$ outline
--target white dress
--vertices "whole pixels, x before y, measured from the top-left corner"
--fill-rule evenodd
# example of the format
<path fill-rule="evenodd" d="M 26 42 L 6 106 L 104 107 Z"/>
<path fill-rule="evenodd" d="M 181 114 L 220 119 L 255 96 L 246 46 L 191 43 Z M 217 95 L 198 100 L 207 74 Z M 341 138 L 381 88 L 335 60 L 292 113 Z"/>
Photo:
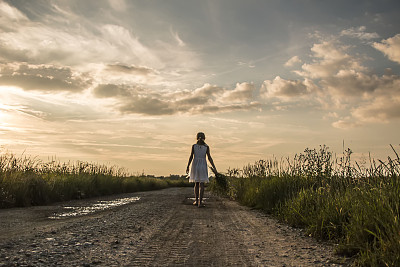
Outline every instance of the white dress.
<path fill-rule="evenodd" d="M 208 147 L 207 145 L 201 145 L 195 144 L 193 145 L 194 153 L 194 157 L 191 169 L 190 175 L 189 182 L 209 182 L 208 171 L 207 163 L 206 158 L 206 154 Z"/>

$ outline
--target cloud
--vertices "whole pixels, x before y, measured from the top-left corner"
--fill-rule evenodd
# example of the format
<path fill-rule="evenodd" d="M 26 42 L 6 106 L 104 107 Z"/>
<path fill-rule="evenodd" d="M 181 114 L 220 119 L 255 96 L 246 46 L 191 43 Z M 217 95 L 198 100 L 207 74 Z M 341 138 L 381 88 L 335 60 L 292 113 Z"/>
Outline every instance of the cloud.
<path fill-rule="evenodd" d="M 357 27 L 359 28 L 352 27 L 348 29 L 342 30 L 340 34 L 342 36 L 347 36 L 355 38 L 362 40 L 369 40 L 379 38 L 379 36 L 376 32 L 370 33 L 366 32 L 366 27 L 364 26 Z"/>
<path fill-rule="evenodd" d="M 356 107 L 352 111 L 352 115 L 359 120 L 365 122 L 388 122 L 392 120 L 400 119 L 400 76 L 394 75 L 384 75 L 381 77 L 379 77 L 379 83 L 376 89 L 373 93 L 369 94 L 365 101 Z"/>
<path fill-rule="evenodd" d="M 113 84 L 101 84 L 99 85 L 93 89 L 93 93 L 95 97 L 102 98 L 121 97 L 130 95 L 129 93 L 124 87 Z"/>
<path fill-rule="evenodd" d="M 306 78 L 304 81 L 298 80 L 285 80 L 278 76 L 273 80 L 265 80 L 260 91 L 261 96 L 264 98 L 278 97 L 284 100 L 292 100 L 304 96 L 308 95 L 315 91 L 317 88 L 311 80 Z"/>
<path fill-rule="evenodd" d="M 302 78 L 295 80 L 286 80 L 278 76 L 273 80 L 265 80 L 259 94 L 266 99 L 275 97 L 285 101 L 291 101 L 305 96 L 318 102 L 325 108 L 333 112 L 337 109 L 341 110 L 341 114 L 348 113 L 344 118 L 331 118 L 336 120 L 331 126 L 338 128 L 346 128 L 357 127 L 363 123 L 380 122 L 387 122 L 400 118 L 400 76 L 394 75 L 388 70 L 384 75 L 376 75 L 363 66 L 360 59 L 349 53 L 349 48 L 334 39 L 314 44 L 311 49 L 313 53 L 309 62 L 303 64 L 300 70 L 293 71 Z M 386 40 L 387 51 L 395 50 L 397 42 L 398 37 Z"/>
<path fill-rule="evenodd" d="M 237 83 L 235 89 L 233 90 L 226 90 L 223 95 L 222 97 L 222 101 L 225 102 L 239 102 L 248 101 L 252 99 L 253 99 L 253 95 L 255 91 L 255 87 L 253 83 L 243 82 L 245 83 Z"/>
<path fill-rule="evenodd" d="M 170 31 L 173 37 L 176 41 L 179 46 L 182 47 L 186 46 L 185 42 L 183 41 L 182 40 L 177 32 L 173 31 L 171 27 L 170 30 Z"/>
<path fill-rule="evenodd" d="M 8 3 L 1 1 L 0 4 L 0 28 L 4 30 L 12 30 L 13 28 L 16 24 L 28 21 L 27 17 L 15 7 L 9 5 Z"/>
<path fill-rule="evenodd" d="M 343 45 L 334 39 L 316 44 L 315 43 L 311 49 L 312 53 L 312 62 L 303 64 L 301 70 L 293 72 L 305 78 L 309 78 L 318 81 L 317 85 L 326 93 L 329 93 L 333 98 L 338 99 L 350 96 L 355 97 L 362 97 L 375 91 L 386 81 L 375 74 L 371 74 L 362 64 L 360 59 L 348 53 L 348 47 Z"/>
<path fill-rule="evenodd" d="M 109 3 L 112 8 L 117 11 L 122 11 L 126 10 L 126 5 L 125 0 L 108 0 Z"/>
<path fill-rule="evenodd" d="M 298 56 L 294 56 L 288 60 L 284 65 L 286 67 L 291 67 L 297 64 L 302 62 L 299 58 Z"/>
<path fill-rule="evenodd" d="M 17 119 L 21 116 L 28 119 L 40 119 L 30 124 L 23 123 L 21 124 L 31 129 L 35 123 L 39 121 L 59 121 L 63 122 L 77 119 L 85 121 L 99 118 L 104 116 L 103 112 L 99 112 L 99 108 L 103 106 L 93 103 L 93 99 L 87 99 L 88 94 L 84 96 L 73 94 L 44 94 L 33 91 L 25 91 L 19 88 L 13 87 L 4 87 L 0 86 L 0 108 L 2 106 L 1 102 L 6 103 L 9 111 L 12 112 L 10 118 L 14 118 L 15 114 L 15 121 L 11 120 L 11 124 L 19 123 Z M 88 105 L 89 101 L 91 105 Z"/>
<path fill-rule="evenodd" d="M 361 105 L 355 109 L 352 113 L 353 116 L 361 121 L 366 122 L 375 122 L 382 123 L 382 122 L 386 123 L 393 119 L 400 119 L 400 96 L 399 94 L 393 97 L 389 97 L 385 96 L 376 98 L 366 105 Z"/>
<path fill-rule="evenodd" d="M 194 107 L 191 111 L 191 113 L 195 114 L 202 113 L 222 113 L 227 112 L 242 111 L 246 111 L 255 109 L 259 109 L 261 108 L 261 104 L 259 102 L 255 101 L 253 102 L 241 104 L 220 105 L 216 105 L 204 106 Z"/>
<path fill-rule="evenodd" d="M 189 82 L 203 83 L 202 78 L 198 73 L 201 62 L 198 52 L 194 50 L 182 40 L 180 35 L 171 29 L 171 35 L 157 34 L 157 38 L 150 38 L 145 32 L 141 37 L 131 26 L 131 21 L 127 21 L 123 17 L 116 17 L 131 4 L 125 1 L 111 1 L 100 2 L 98 6 L 101 12 L 95 12 L 88 16 L 83 16 L 86 10 L 79 10 L 80 7 L 89 7 L 86 3 L 70 5 L 59 2 L 42 3 L 38 5 L 29 5 L 24 10 L 13 6 L 13 2 L 7 3 L 0 1 L 0 62 L 15 62 L 42 65 L 67 66 L 72 70 L 89 73 L 96 82 L 102 84 L 140 84 L 144 86 L 175 89 L 186 87 Z M 36 16 L 26 16 L 23 11 Z"/>
<path fill-rule="evenodd" d="M 132 65 L 129 66 L 124 64 L 108 64 L 106 70 L 119 73 L 133 74 L 137 75 L 141 75 L 146 76 L 155 72 L 153 69 L 145 67 L 139 67 Z"/>
<path fill-rule="evenodd" d="M 170 102 L 165 100 L 149 96 L 134 96 L 127 102 L 120 106 L 119 110 L 123 113 L 135 113 L 147 115 L 171 115 L 178 112 L 178 110 L 174 109 Z"/>
<path fill-rule="evenodd" d="M 123 85 L 105 84 L 98 85 L 93 91 L 93 95 L 99 98 L 114 98 L 117 102 L 116 109 L 125 114 L 161 115 L 184 114 L 193 114 L 210 113 L 229 112 L 241 110 L 248 110 L 260 108 L 260 103 L 257 102 L 254 95 L 255 89 L 254 85 L 250 83 L 238 83 L 234 89 L 230 90 L 210 84 L 206 84 L 192 91 L 181 91 L 163 94 L 158 93 L 153 90 Z"/>
<path fill-rule="evenodd" d="M 310 64 L 305 63 L 302 66 L 303 71 L 295 71 L 298 75 L 312 78 L 317 79 L 329 77 L 336 75 L 339 71 L 344 69 L 365 70 L 360 63 L 358 59 L 353 57 L 346 53 L 347 47 L 339 44 L 332 40 L 330 41 L 325 41 L 321 43 L 314 44 L 311 50 L 313 53 L 314 62 Z"/>
<path fill-rule="evenodd" d="M 341 119 L 332 123 L 332 125 L 334 128 L 343 129 L 347 129 L 359 127 L 361 124 L 358 122 L 354 122 L 351 117 L 347 117 L 343 119 Z"/>
<path fill-rule="evenodd" d="M 350 96 L 361 97 L 365 94 L 371 93 L 379 88 L 382 82 L 381 78 L 376 75 L 372 74 L 367 74 L 350 69 L 351 70 L 346 69 L 338 71 L 338 73 L 330 77 L 327 77 L 319 83 L 332 94 L 336 97 L 345 97 Z"/>
<path fill-rule="evenodd" d="M 128 62 L 137 62 L 140 64 L 145 65 L 152 66 L 156 68 L 160 68 L 164 66 L 164 64 L 154 52 L 149 48 L 145 45 L 141 43 L 137 37 L 128 29 L 120 25 L 106 24 L 100 27 L 101 36 L 102 41 L 110 46 L 111 50 L 106 53 L 116 59 L 120 59 L 124 58 Z"/>
<path fill-rule="evenodd" d="M 160 59 L 157 53 L 141 42 L 133 32 L 122 25 L 109 24 L 91 20 L 85 17 L 77 15 L 68 8 L 54 3 L 49 4 L 48 8 L 51 12 L 46 13 L 38 20 L 30 20 L 18 9 L 1 1 L 0 9 L 2 29 L 7 29 L 0 32 L 0 56 L 14 62 L 22 58 L 31 63 L 40 63 L 65 64 L 71 66 L 81 66 L 89 63 L 110 62 L 135 62 L 135 64 L 160 68 L 166 65 Z M 111 5 L 117 9 L 123 7 L 123 1 L 111 1 Z M 3 49 L 6 52 L 4 56 Z"/>
<path fill-rule="evenodd" d="M 380 43 L 376 42 L 373 43 L 373 47 L 378 50 L 380 51 L 391 60 L 395 62 L 400 63 L 400 34 L 398 34 L 393 37 L 381 41 Z"/>
<path fill-rule="evenodd" d="M 58 67 L 50 65 L 30 65 L 25 63 L 21 64 L 14 64 L 4 64 L 0 65 L 0 85 L 7 86 L 14 86 L 19 87 L 25 90 L 36 90 L 49 92 L 58 91 L 78 92 L 82 91 L 90 86 L 91 80 L 83 74 L 72 71 L 69 67 Z"/>

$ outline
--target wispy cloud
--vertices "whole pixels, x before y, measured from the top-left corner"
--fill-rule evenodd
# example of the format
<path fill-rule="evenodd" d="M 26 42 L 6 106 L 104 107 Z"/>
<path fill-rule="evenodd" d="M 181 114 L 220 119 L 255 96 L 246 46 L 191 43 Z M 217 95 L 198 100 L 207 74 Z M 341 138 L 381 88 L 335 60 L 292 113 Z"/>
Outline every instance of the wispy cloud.
<path fill-rule="evenodd" d="M 188 76 L 198 65 L 200 61 L 199 57 L 189 46 L 184 43 L 177 32 L 172 31 L 173 39 L 143 41 L 125 21 L 119 19 L 115 16 L 108 20 L 98 18 L 93 21 L 77 14 L 65 5 L 55 2 L 47 7 L 52 11 L 40 20 L 32 20 L 16 8 L 5 2 L 1 2 L 0 10 L 1 14 L 0 39 L 0 59 L 4 62 L 15 62 L 22 63 L 27 62 L 31 65 L 42 65 L 65 66 L 73 71 L 87 72 L 98 82 L 103 83 L 114 82 L 112 75 L 124 82 L 145 83 L 149 85 L 171 87 L 181 86 L 188 79 L 198 78 L 194 74 Z M 111 6 L 115 9 L 122 9 L 126 3 L 122 1 L 110 1 Z"/>
<path fill-rule="evenodd" d="M 173 37 L 176 41 L 178 45 L 182 47 L 186 46 L 185 42 L 181 39 L 178 33 L 178 32 L 173 31 L 173 30 L 171 26 L 170 31 Z"/>
<path fill-rule="evenodd" d="M 380 36 L 375 32 L 372 33 L 366 32 L 366 26 L 361 26 L 357 28 L 355 27 L 350 27 L 352 28 L 342 30 L 340 34 L 342 36 L 347 36 L 360 39 L 361 40 L 370 40 L 379 38 Z"/>

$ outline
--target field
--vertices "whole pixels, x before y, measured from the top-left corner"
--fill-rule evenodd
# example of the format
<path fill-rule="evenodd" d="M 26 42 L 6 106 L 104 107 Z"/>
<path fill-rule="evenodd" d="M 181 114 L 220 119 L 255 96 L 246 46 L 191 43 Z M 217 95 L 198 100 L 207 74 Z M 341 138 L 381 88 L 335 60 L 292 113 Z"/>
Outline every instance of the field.
<path fill-rule="evenodd" d="M 352 151 L 347 148 L 340 157 L 334 157 L 327 146 L 322 146 L 318 149 L 307 149 L 293 158 L 265 160 L 261 160 L 240 169 L 229 169 L 226 175 L 217 174 L 210 188 L 216 193 L 230 197 L 245 205 L 263 210 L 278 217 L 282 221 L 296 227 L 305 228 L 308 235 L 337 244 L 335 249 L 338 254 L 356 258 L 354 262 L 356 266 L 400 266 L 400 226 L 399 222 L 400 188 L 400 159 L 393 146 L 394 159 L 389 157 L 384 161 L 368 158 L 358 162 L 351 162 Z"/>
<path fill-rule="evenodd" d="M 74 162 L 63 163 L 55 161 L 44 162 L 34 157 L 21 156 L 17 156 L 11 153 L 4 153 L 0 155 L 0 208 L 18 207 L 49 204 L 53 202 L 107 195 L 121 193 L 127 193 L 166 188 L 172 186 L 189 186 L 187 180 L 183 178 L 178 179 L 158 178 L 141 175 L 131 175 L 126 170 L 117 167 L 78 161 Z"/>
<path fill-rule="evenodd" d="M 229 169 L 226 174 L 216 174 L 209 187 L 214 193 L 228 197 L 248 206 L 260 209 L 275 216 L 289 225 L 306 229 L 307 235 L 336 244 L 335 249 L 338 254 L 354 258 L 357 266 L 400 266 L 400 178 L 400 159 L 395 149 L 391 146 L 394 156 L 384 161 L 367 158 L 357 162 L 351 160 L 352 151 L 347 149 L 338 157 L 333 156 L 328 147 L 322 146 L 318 149 L 308 149 L 292 158 L 261 160 L 238 169 Z M 132 176 L 125 170 L 117 167 L 78 161 L 65 163 L 55 161 L 45 162 L 31 157 L 19 156 L 9 153 L 2 153 L 0 157 L 0 208 L 49 204 L 54 202 L 105 195 L 160 189 L 172 186 L 190 186 L 186 179 L 162 179 L 140 175 Z"/>

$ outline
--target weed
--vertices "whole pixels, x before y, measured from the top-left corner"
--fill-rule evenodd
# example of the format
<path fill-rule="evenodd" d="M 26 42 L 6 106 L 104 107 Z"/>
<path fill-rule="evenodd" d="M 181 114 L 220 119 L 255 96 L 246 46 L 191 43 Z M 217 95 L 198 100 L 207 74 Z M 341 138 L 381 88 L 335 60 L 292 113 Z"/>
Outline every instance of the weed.
<path fill-rule="evenodd" d="M 319 239 L 330 240 L 338 243 L 337 253 L 356 257 L 355 265 L 364 266 L 400 266 L 400 159 L 395 149 L 391 146 L 395 154 L 395 158 L 388 157 L 387 161 L 369 159 L 370 166 L 366 166 L 366 160 L 360 163 L 352 163 L 351 158 L 352 153 L 351 149 L 346 149 L 340 157 L 334 158 L 328 147 L 324 145 L 317 149 L 306 149 L 292 159 L 287 158 L 279 161 L 275 158 L 271 160 L 261 160 L 245 166 L 241 169 L 229 169 L 226 178 L 227 189 L 223 190 L 219 186 L 219 191 L 243 204 L 261 209 L 276 216 L 292 226 L 305 228 L 308 235 L 314 236 Z"/>
<path fill-rule="evenodd" d="M 105 195 L 159 189 L 166 188 L 170 186 L 189 186 L 188 182 L 182 179 L 174 180 L 134 176 L 130 175 L 125 169 L 101 164 L 95 164 L 81 161 L 64 163 L 53 161 L 47 162 L 43 162 L 36 158 L 32 158 L 24 156 L 18 157 L 11 153 L 6 153 L 0 154 L 0 208 L 28 206 L 33 205 L 42 205 L 57 201 L 76 199 Z"/>

